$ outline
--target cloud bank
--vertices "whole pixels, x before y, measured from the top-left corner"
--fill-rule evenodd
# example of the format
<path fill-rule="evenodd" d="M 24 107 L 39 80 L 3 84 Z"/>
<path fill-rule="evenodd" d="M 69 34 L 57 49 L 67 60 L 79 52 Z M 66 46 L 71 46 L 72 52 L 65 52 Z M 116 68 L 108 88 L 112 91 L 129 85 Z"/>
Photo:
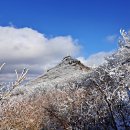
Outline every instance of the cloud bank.
<path fill-rule="evenodd" d="M 101 65 L 106 62 L 105 57 L 111 56 L 110 55 L 114 52 L 112 51 L 108 52 L 99 52 L 92 55 L 87 58 L 81 57 L 76 58 L 81 61 L 84 65 L 95 68 L 95 67 L 99 67 L 97 66 Z"/>
<path fill-rule="evenodd" d="M 6 64 L 4 68 L 2 70 L 0 76 L 0 81 L 4 81 L 5 80 L 7 81 L 15 78 L 14 70 L 16 69 L 21 72 L 23 68 L 27 68 L 30 70 L 28 75 L 29 79 L 38 76 L 39 74 L 43 74 L 45 70 L 52 67 L 58 63 L 61 59 L 67 55 L 70 55 L 76 57 L 87 66 L 97 66 L 104 62 L 104 57 L 112 53 L 110 52 L 102 52 L 92 55 L 86 59 L 84 57 L 80 57 L 79 56 L 79 55 L 81 51 L 81 47 L 79 43 L 70 36 L 58 36 L 50 38 L 48 38 L 43 34 L 33 29 L 27 27 L 23 28 L 17 28 L 9 26 L 5 27 L 0 27 L 0 62 L 1 64 L 5 62 Z"/>
<path fill-rule="evenodd" d="M 25 67 L 29 68 L 30 72 L 28 73 L 34 74 L 43 73 L 44 69 L 51 67 L 68 54 L 70 54 L 74 56 L 78 55 L 80 51 L 80 46 L 75 39 L 74 41 L 71 36 L 59 36 L 51 38 L 49 38 L 45 37 L 45 35 L 37 31 L 30 28 L 18 28 L 12 27 L 8 26 L 10 27 L 0 27 L 0 61 L 1 63 L 6 62 L 6 65 L 3 71 L 3 73 L 8 73 L 8 76 L 9 74 L 14 72 L 14 69 L 19 69 L 19 70 Z"/>

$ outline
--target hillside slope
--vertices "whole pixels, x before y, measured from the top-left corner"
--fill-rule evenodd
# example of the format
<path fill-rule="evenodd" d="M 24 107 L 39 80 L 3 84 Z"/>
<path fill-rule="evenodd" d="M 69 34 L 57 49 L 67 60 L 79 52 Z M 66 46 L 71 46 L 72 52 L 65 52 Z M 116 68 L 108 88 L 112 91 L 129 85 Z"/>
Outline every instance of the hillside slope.
<path fill-rule="evenodd" d="M 84 65 L 79 61 L 78 60 L 71 57 L 72 56 L 66 56 L 68 57 L 64 57 L 62 61 L 56 66 L 55 67 L 48 70 L 47 71 L 46 73 L 39 77 L 29 82 L 24 86 L 21 86 L 21 89 L 25 89 L 26 93 L 30 91 L 32 92 L 33 90 L 34 92 L 38 89 L 42 89 L 46 90 L 53 89 L 56 87 L 58 88 L 58 87 L 62 88 L 67 86 L 70 82 L 75 82 L 83 78 L 84 76 L 92 71 L 92 69 Z M 20 89 L 19 87 L 18 89 Z"/>

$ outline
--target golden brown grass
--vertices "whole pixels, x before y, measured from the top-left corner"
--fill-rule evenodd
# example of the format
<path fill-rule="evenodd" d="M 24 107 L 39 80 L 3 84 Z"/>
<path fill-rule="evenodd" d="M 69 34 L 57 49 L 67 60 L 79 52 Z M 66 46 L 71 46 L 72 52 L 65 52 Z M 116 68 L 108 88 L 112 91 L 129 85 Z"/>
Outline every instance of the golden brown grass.
<path fill-rule="evenodd" d="M 56 122 L 63 128 L 67 130 L 68 128 L 69 130 L 69 123 L 68 125 L 69 120 L 68 114 L 68 113 L 72 113 L 74 108 L 80 108 L 81 103 L 84 98 L 84 94 L 83 90 L 79 90 L 70 93 L 70 91 L 62 91 L 60 90 L 50 91 L 45 94 L 41 94 L 43 93 L 36 95 L 36 94 L 31 97 L 26 98 L 21 101 L 17 101 L 17 100 L 12 103 L 13 102 L 9 102 L 5 105 L 1 106 L 2 110 L 2 117 L 3 117 L 0 121 L 0 130 L 7 130 L 12 128 L 14 130 L 39 130 L 44 127 L 48 127 L 47 125 L 52 122 Z M 65 116 L 63 116 L 63 113 L 65 113 Z"/>

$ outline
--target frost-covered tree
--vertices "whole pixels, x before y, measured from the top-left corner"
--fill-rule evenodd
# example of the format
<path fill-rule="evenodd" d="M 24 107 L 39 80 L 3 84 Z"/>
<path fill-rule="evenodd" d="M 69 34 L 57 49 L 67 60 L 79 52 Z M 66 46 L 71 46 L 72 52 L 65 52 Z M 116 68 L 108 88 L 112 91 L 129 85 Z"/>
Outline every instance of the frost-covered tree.
<path fill-rule="evenodd" d="M 15 70 L 16 76 L 16 80 L 15 81 L 10 83 L 11 82 L 7 83 L 1 83 L 0 85 L 0 89 L 1 95 L 0 96 L 0 100 L 2 100 L 10 96 L 10 95 L 12 91 L 13 90 L 17 87 L 25 80 L 26 76 L 27 72 L 28 74 L 28 69 L 24 68 L 21 74 L 19 75 L 17 71 L 18 70 Z M 6 63 L 4 63 L 0 65 L 0 71 L 1 71 L 5 64 Z M 1 90 L 5 88 L 5 86 L 7 90 L 7 88 L 9 89 L 4 92 Z"/>
<path fill-rule="evenodd" d="M 116 129 L 114 130 L 123 129 L 129 129 L 130 127 L 129 121 L 130 109 L 130 99 L 129 95 L 130 91 L 129 83 L 130 75 L 130 37 L 124 30 L 120 30 L 121 36 L 119 40 L 119 49 L 109 57 L 106 57 L 107 63 L 95 69 L 88 75 L 82 80 L 82 86 L 79 82 L 69 83 L 68 88 L 59 92 L 56 90 L 56 96 L 55 93 L 52 100 L 51 98 L 48 108 L 46 109 L 49 114 L 50 112 L 50 116 L 48 119 L 50 122 L 51 127 L 49 129 L 52 127 L 56 129 L 70 129 L 74 130 L 95 129 Z M 57 95 L 59 93 L 60 96 Z"/>

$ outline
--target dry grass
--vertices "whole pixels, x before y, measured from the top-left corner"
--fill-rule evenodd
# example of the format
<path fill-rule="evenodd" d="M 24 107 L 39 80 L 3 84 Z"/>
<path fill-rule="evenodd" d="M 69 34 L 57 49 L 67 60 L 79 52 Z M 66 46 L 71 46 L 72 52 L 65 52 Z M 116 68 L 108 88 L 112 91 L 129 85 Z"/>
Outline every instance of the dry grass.
<path fill-rule="evenodd" d="M 41 126 L 40 126 L 42 122 L 44 116 L 44 112 L 43 105 L 44 107 L 44 102 L 43 98 L 37 98 L 39 99 L 35 99 L 31 101 L 32 100 L 24 100 L 21 102 L 16 102 L 16 103 L 12 105 L 9 103 L 2 108 L 3 110 L 3 117 L 4 117 L 0 122 L 0 126 L 1 130 L 7 130 L 13 128 L 11 129 L 18 130 L 39 130 Z"/>
<path fill-rule="evenodd" d="M 2 115 L 2 117 L 0 121 L 0 130 L 11 130 L 9 129 L 16 130 L 44 130 L 55 130 L 59 129 L 64 130 L 72 130 L 72 126 L 74 128 L 80 129 L 84 127 L 84 123 L 91 126 L 92 127 L 98 123 L 100 122 L 101 128 L 106 129 L 107 124 L 104 122 L 102 125 L 102 121 L 106 121 L 104 119 L 105 116 L 106 118 L 108 114 L 107 105 L 103 99 L 103 97 L 101 93 L 96 91 L 98 91 L 98 90 L 91 87 L 86 90 L 81 88 L 80 88 L 72 90 L 70 89 L 66 90 L 62 90 L 62 91 L 57 89 L 46 92 L 41 93 L 43 92 L 36 93 L 30 96 L 24 97 L 23 95 L 23 100 L 19 101 L 17 97 L 12 102 L 10 101 L 3 105 L 4 106 L 1 105 L 2 112 L 0 112 L 0 115 Z M 109 118 L 108 117 L 108 123 L 111 123 L 109 122 Z"/>
<path fill-rule="evenodd" d="M 69 129 L 69 114 L 71 114 L 72 113 L 74 108 L 80 108 L 81 103 L 84 98 L 84 94 L 82 89 L 81 91 L 80 89 L 70 94 L 70 92 L 57 90 L 53 91 L 50 91 L 45 94 L 43 94 L 33 95 L 31 98 L 29 97 L 20 101 L 15 101 L 15 103 L 8 102 L 6 105 L 1 106 L 2 110 L 2 113 L 3 117 L 0 121 L 0 130 L 7 130 L 12 128 L 14 130 L 39 130 L 44 127 L 48 128 L 48 125 L 52 123 L 53 122 L 57 122 L 57 124 L 65 129 Z"/>

